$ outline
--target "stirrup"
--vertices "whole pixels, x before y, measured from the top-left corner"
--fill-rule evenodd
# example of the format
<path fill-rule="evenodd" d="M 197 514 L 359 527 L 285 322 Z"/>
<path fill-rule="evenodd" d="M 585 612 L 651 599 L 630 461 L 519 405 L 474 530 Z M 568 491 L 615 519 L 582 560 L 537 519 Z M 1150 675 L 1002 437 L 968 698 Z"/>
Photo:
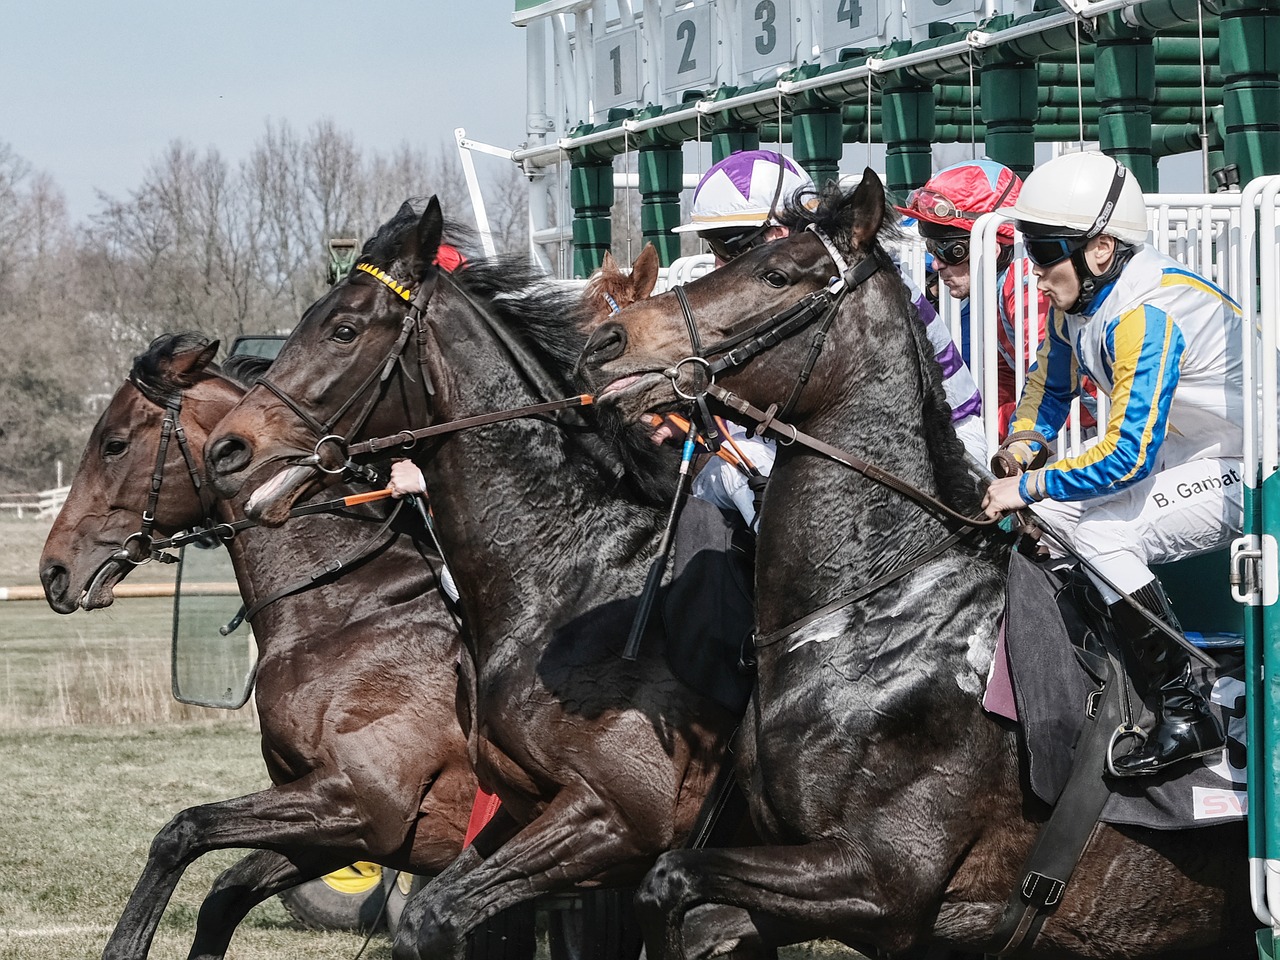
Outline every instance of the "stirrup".
<path fill-rule="evenodd" d="M 1137 749 L 1147 742 L 1148 733 L 1135 723 L 1120 723 L 1112 734 L 1107 746 L 1106 759 L 1107 772 L 1112 776 L 1118 778 L 1125 778 L 1133 775 L 1119 772 L 1114 767 L 1114 753 L 1116 745 L 1124 739 L 1130 737 L 1136 737 L 1139 742 Z"/>

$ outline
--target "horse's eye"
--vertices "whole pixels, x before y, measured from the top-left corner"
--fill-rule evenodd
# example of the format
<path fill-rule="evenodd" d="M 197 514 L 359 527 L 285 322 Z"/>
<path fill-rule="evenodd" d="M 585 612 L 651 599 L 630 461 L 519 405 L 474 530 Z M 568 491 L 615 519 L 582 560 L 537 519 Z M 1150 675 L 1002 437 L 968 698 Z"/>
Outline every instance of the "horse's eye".
<path fill-rule="evenodd" d="M 338 325 L 333 331 L 331 335 L 332 340 L 342 343 L 350 343 L 356 339 L 357 333 L 356 329 L 349 324 L 344 323 Z"/>
<path fill-rule="evenodd" d="M 789 277 L 780 271 L 776 270 L 770 270 L 762 274 L 762 279 L 771 286 L 777 288 L 781 288 L 789 285 Z"/>
<path fill-rule="evenodd" d="M 124 454 L 127 450 L 129 445 L 127 441 L 119 438 L 110 438 L 104 442 L 102 449 L 103 456 L 110 458 L 116 458 Z"/>

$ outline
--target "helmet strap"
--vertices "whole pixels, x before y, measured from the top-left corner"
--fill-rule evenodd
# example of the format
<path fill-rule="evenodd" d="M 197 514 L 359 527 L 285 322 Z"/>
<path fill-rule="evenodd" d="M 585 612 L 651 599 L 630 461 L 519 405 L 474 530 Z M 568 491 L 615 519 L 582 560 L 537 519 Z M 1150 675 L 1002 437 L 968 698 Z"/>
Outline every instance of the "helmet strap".
<path fill-rule="evenodd" d="M 1067 313 L 1076 315 L 1090 312 L 1099 293 L 1110 286 L 1120 274 L 1136 251 L 1133 245 L 1113 237 L 1115 246 L 1111 260 L 1102 274 L 1094 274 L 1089 267 L 1085 258 L 1087 244 L 1074 251 L 1070 258 L 1080 284 L 1080 292 L 1076 301 L 1067 309 Z"/>

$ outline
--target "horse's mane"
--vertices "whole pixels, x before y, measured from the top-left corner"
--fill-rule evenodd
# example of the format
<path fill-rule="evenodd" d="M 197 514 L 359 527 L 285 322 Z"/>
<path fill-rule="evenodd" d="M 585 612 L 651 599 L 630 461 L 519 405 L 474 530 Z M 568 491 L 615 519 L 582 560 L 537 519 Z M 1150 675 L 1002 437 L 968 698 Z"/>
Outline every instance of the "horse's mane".
<path fill-rule="evenodd" d="M 538 266 L 523 256 L 499 256 L 470 261 L 452 276 L 460 288 L 488 309 L 491 315 L 545 363 L 550 373 L 562 381 L 568 394 L 585 390 L 575 368 L 586 342 L 589 311 L 580 291 L 556 284 Z M 613 408 L 590 408 L 589 418 L 607 441 L 626 478 L 643 501 L 669 502 L 675 475 L 672 450 L 651 443 L 645 430 L 626 424 Z"/>
<path fill-rule="evenodd" d="M 916 349 L 922 383 L 924 432 L 938 490 L 947 504 L 960 512 L 975 513 L 980 501 L 976 484 L 964 465 L 965 449 L 952 428 L 951 409 L 946 399 L 941 372 L 924 329 L 904 283 L 894 284 L 901 308 L 896 312 L 908 319 L 907 327 Z M 812 225 L 823 231 L 846 257 L 854 257 L 851 240 L 857 211 L 854 201 L 856 189 L 842 190 L 835 181 L 829 181 L 823 189 L 800 191 L 789 200 L 779 220 L 794 233 Z M 886 204 L 885 216 L 870 254 L 896 277 L 900 276 L 898 268 L 882 245 L 883 241 L 900 239 L 896 210 Z"/>
<path fill-rule="evenodd" d="M 207 347 L 212 341 L 208 337 L 192 332 L 163 334 L 153 339 L 146 351 L 134 358 L 128 378 L 147 399 L 160 406 L 165 406 L 171 395 L 193 385 L 196 378 L 189 375 L 180 375 L 174 372 L 171 361 L 175 356 Z M 205 370 L 216 375 L 221 371 L 211 363 Z"/>
<path fill-rule="evenodd" d="M 221 371 L 230 380 L 246 388 L 253 386 L 258 380 L 269 369 L 274 359 L 250 354 L 241 354 L 229 357 L 221 363 Z"/>

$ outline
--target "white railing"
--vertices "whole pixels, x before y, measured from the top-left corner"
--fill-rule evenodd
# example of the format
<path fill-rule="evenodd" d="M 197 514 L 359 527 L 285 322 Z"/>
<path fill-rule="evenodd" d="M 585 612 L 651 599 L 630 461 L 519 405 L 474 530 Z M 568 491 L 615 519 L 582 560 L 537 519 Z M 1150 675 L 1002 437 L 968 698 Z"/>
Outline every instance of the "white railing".
<path fill-rule="evenodd" d="M 70 486 L 61 486 L 37 492 L 0 494 L 0 511 L 13 511 L 19 520 L 30 514 L 41 519 L 51 518 L 61 509 L 70 490 Z"/>

